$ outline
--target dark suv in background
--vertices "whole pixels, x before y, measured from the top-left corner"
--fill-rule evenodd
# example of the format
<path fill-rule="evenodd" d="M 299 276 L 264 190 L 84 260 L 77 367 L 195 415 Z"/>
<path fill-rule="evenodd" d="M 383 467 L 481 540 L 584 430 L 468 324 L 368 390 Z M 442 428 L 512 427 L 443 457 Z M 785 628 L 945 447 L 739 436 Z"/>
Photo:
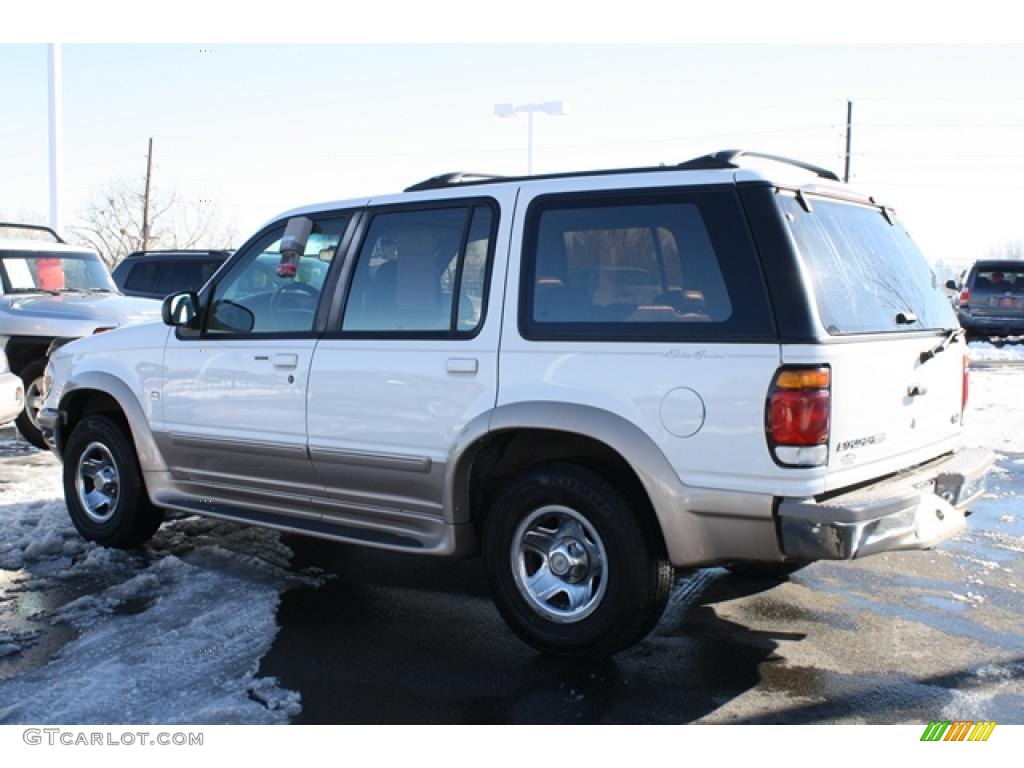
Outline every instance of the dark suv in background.
<path fill-rule="evenodd" d="M 992 339 L 998 343 L 1005 342 L 1008 337 L 1024 337 L 1024 261 L 985 260 L 974 263 L 961 287 L 958 311 L 959 321 L 966 332 L 969 340 Z"/>
<path fill-rule="evenodd" d="M 132 253 L 117 265 L 112 274 L 117 287 L 124 295 L 158 299 L 162 299 L 167 295 L 183 291 L 199 291 L 232 252 L 228 250 L 168 250 L 164 251 L 141 251 Z"/>

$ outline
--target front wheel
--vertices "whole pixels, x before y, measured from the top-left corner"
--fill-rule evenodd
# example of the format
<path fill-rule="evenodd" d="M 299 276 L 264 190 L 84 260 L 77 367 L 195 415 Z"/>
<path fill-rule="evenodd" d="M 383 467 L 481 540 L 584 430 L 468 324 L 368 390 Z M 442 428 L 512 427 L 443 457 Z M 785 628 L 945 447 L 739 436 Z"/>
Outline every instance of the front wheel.
<path fill-rule="evenodd" d="M 48 446 L 43 438 L 38 422 L 38 416 L 47 393 L 45 388 L 44 379 L 46 359 L 33 360 L 21 370 L 19 374 L 23 382 L 25 393 L 25 405 L 23 410 L 16 420 L 16 427 L 24 439 L 38 448 L 47 450 Z"/>
<path fill-rule="evenodd" d="M 107 416 L 94 415 L 86 418 L 75 427 L 67 443 L 63 458 L 63 482 L 66 503 L 73 523 L 83 537 L 108 547 L 130 548 L 140 545 L 151 537 L 163 522 L 163 511 L 152 505 L 147 495 L 131 439 L 117 422 Z"/>
<path fill-rule="evenodd" d="M 528 644 L 545 653 L 567 656 L 605 657 L 629 647 L 649 633 L 663 612 L 675 576 L 653 521 L 598 475 L 575 464 L 556 462 L 527 470 L 504 489 L 485 520 L 483 535 L 485 565 L 497 607 L 512 630 Z"/>

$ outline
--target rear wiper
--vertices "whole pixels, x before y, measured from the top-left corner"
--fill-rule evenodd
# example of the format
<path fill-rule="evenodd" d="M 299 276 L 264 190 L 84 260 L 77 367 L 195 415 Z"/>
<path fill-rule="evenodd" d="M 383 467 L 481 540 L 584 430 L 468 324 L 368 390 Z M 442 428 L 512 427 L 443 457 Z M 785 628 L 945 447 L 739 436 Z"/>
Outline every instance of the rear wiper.
<path fill-rule="evenodd" d="M 947 348 L 959 338 L 963 333 L 962 329 L 958 328 L 949 332 L 943 340 L 934 348 L 921 353 L 919 359 L 921 364 L 925 363 Z"/>
<path fill-rule="evenodd" d="M 898 313 L 895 319 L 898 324 L 913 324 L 917 322 L 917 318 L 916 314 L 908 310 Z"/>

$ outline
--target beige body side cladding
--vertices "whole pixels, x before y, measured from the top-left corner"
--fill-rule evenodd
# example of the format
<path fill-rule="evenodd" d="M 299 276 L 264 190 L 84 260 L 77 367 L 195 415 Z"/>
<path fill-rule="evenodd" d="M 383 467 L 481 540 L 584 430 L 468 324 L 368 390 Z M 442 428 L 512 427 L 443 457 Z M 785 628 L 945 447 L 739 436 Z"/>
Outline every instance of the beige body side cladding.
<path fill-rule="evenodd" d="M 455 440 L 448 458 L 445 494 L 445 517 L 451 524 L 465 523 L 470 517 L 468 482 L 473 461 L 486 436 L 499 432 L 520 429 L 552 430 L 577 434 L 602 442 L 621 456 L 633 469 L 647 493 L 661 529 L 670 561 L 677 566 L 693 566 L 740 559 L 778 561 L 784 559 L 778 546 L 772 512 L 773 496 L 697 488 L 684 485 L 660 448 L 638 427 L 622 417 L 601 409 L 579 404 L 551 401 L 535 401 L 502 405 L 470 422 Z"/>

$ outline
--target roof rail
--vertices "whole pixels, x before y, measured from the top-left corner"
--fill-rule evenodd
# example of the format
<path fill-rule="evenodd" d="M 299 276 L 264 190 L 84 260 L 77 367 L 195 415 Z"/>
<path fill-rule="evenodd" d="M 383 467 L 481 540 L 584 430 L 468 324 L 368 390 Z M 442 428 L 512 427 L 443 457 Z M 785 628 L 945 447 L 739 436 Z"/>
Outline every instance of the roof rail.
<path fill-rule="evenodd" d="M 451 186 L 466 181 L 493 181 L 502 179 L 507 177 L 490 174 L 484 174 L 468 172 L 454 172 L 435 176 L 407 187 L 404 191 L 409 192 L 442 188 L 447 186 Z"/>
<path fill-rule="evenodd" d="M 801 161 L 781 156 L 745 150 L 733 149 L 729 150 L 722 150 L 681 163 L 675 167 L 682 169 L 691 170 L 734 168 L 740 167 L 737 160 L 742 157 L 765 159 L 786 164 L 809 171 L 820 177 L 834 181 L 839 182 L 839 177 L 833 172 L 821 167 Z"/>
<path fill-rule="evenodd" d="M 50 227 L 42 225 L 26 224 L 22 224 L 10 222 L 0 222 L 0 229 L 15 229 L 34 230 L 46 232 L 52 236 L 56 242 L 65 244 L 65 241 Z"/>

